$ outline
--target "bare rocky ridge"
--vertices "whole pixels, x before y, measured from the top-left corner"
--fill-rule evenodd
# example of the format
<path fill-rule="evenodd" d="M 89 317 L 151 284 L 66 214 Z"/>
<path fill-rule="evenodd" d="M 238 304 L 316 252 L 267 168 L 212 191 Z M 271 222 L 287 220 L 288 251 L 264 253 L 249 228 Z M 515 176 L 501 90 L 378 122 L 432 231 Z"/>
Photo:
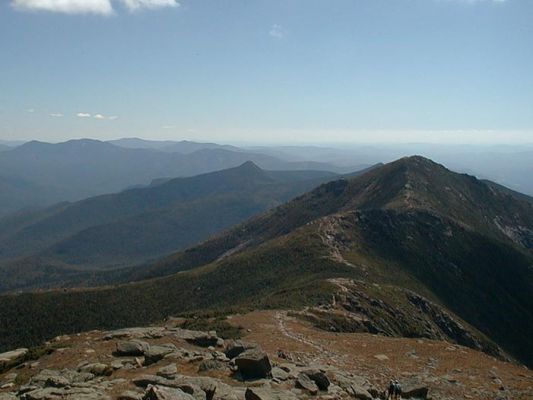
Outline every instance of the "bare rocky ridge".
<path fill-rule="evenodd" d="M 396 376 L 403 385 L 404 398 L 431 399 L 529 399 L 533 393 L 533 372 L 507 362 L 502 362 L 476 351 L 441 341 L 406 339 L 388 339 L 380 335 L 358 334 L 343 334 L 321 331 L 281 310 L 230 316 L 227 321 L 241 325 L 247 333 L 243 341 L 223 340 L 213 332 L 193 331 L 175 327 L 180 320 L 171 320 L 164 326 L 124 329 L 106 332 L 96 331 L 56 338 L 47 344 L 47 352 L 36 359 L 28 359 L 28 348 L 0 355 L 0 359 L 9 361 L 10 365 L 4 364 L 0 378 L 0 400 L 53 400 L 58 399 L 95 400 L 99 399 L 134 400 L 227 400 L 356 399 L 369 400 L 383 398 L 387 380 Z M 447 371 L 451 362 L 455 367 Z"/>

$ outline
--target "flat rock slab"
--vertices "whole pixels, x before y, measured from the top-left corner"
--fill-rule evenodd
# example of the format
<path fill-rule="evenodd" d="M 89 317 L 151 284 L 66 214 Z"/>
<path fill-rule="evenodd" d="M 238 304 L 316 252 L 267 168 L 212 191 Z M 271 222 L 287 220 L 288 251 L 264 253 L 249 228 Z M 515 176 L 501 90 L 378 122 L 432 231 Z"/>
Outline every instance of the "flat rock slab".
<path fill-rule="evenodd" d="M 116 354 L 120 356 L 141 356 L 148 352 L 150 348 L 149 344 L 146 342 L 138 340 L 132 340 L 128 341 L 121 341 L 117 342 L 116 349 Z"/>
<path fill-rule="evenodd" d="M 159 338 L 171 333 L 166 331 L 166 329 L 162 327 L 137 327 L 135 328 L 128 328 L 116 330 L 108 332 L 104 335 L 104 340 L 119 339 L 154 339 Z"/>
<path fill-rule="evenodd" d="M 150 346 L 148 350 L 144 352 L 145 360 L 144 365 L 150 365 L 156 363 L 161 360 L 167 355 L 177 350 L 175 346 L 171 344 L 167 345 L 156 345 Z"/>
<path fill-rule="evenodd" d="M 298 398 L 295 394 L 289 391 L 284 391 L 271 389 L 259 388 L 248 388 L 245 393 L 245 400 L 297 400 Z"/>
<path fill-rule="evenodd" d="M 45 388 L 41 389 L 38 389 L 24 394 L 21 398 L 25 400 L 50 400 L 54 399 L 77 400 L 110 400 L 111 398 L 102 392 L 92 388 Z"/>
<path fill-rule="evenodd" d="M 150 386 L 144 396 L 142 400 L 196 400 L 192 395 L 186 393 L 180 389 L 161 386 Z"/>
<path fill-rule="evenodd" d="M 296 387 L 303 389 L 313 395 L 316 395 L 318 392 L 318 387 L 315 382 L 311 380 L 309 376 L 301 372 L 298 376 L 296 383 Z"/>
<path fill-rule="evenodd" d="M 14 350 L 3 353 L 0 353 L 0 368 L 3 368 L 15 362 L 23 357 L 27 354 L 29 350 L 26 348 L 20 348 L 15 350 Z"/>

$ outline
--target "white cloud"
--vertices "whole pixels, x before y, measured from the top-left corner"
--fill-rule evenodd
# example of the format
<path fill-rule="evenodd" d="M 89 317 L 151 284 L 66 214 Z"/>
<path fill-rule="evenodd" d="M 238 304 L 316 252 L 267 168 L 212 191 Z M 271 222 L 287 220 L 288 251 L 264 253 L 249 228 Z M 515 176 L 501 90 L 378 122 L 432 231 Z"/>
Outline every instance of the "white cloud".
<path fill-rule="evenodd" d="M 87 14 L 110 15 L 114 13 L 113 3 L 120 3 L 126 7 L 129 11 L 135 11 L 143 9 L 155 9 L 167 7 L 178 7 L 181 5 L 175 0 L 11 0 L 11 4 L 15 9 L 25 11 L 45 11 L 72 14 Z"/>
<path fill-rule="evenodd" d="M 87 118 L 91 117 L 91 114 L 90 113 L 86 113 L 80 112 L 76 114 L 77 116 L 78 117 L 83 118 Z"/>
<path fill-rule="evenodd" d="M 284 30 L 281 25 L 277 24 L 273 24 L 269 32 L 269 35 L 277 39 L 282 39 L 284 36 Z"/>
<path fill-rule="evenodd" d="M 31 11 L 46 11 L 70 14 L 82 14 L 87 13 L 92 14 L 109 15 L 113 13 L 113 9 L 110 0 L 12 0 L 11 3 L 15 9 Z"/>
<path fill-rule="evenodd" d="M 118 118 L 117 116 L 107 116 L 100 114 L 96 114 L 93 116 L 95 119 L 104 120 L 114 120 Z"/>
<path fill-rule="evenodd" d="M 61 113 L 53 113 L 49 114 L 50 117 L 54 117 L 58 118 L 63 117 L 63 114 Z"/>
<path fill-rule="evenodd" d="M 131 11 L 136 11 L 142 9 L 154 9 L 168 7 L 178 7 L 181 5 L 175 0 L 119 0 Z"/>
<path fill-rule="evenodd" d="M 30 113 L 34 113 L 35 111 L 35 109 L 31 108 L 26 110 L 28 111 L 26 112 Z"/>

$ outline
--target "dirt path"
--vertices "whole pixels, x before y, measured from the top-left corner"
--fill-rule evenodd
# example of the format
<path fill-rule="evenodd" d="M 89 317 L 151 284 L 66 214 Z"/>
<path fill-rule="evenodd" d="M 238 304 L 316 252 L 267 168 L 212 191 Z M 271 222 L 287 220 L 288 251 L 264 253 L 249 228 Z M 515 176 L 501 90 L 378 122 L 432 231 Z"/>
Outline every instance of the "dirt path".
<path fill-rule="evenodd" d="M 310 361 L 318 363 L 328 362 L 335 360 L 337 363 L 342 360 L 342 356 L 331 351 L 318 342 L 300 333 L 296 333 L 290 329 L 286 322 L 289 318 L 286 311 L 277 311 L 275 314 L 275 318 L 277 322 L 277 326 L 281 334 L 288 338 L 313 348 L 319 353 L 310 358 Z"/>
<path fill-rule="evenodd" d="M 342 231 L 340 227 L 338 226 L 338 222 L 334 216 L 329 216 L 323 218 L 319 220 L 319 226 L 318 231 L 320 236 L 323 243 L 330 251 L 329 258 L 336 262 L 341 263 L 353 268 L 357 268 L 357 266 L 353 264 L 346 260 L 342 254 L 340 246 L 336 237 L 340 235 Z"/>

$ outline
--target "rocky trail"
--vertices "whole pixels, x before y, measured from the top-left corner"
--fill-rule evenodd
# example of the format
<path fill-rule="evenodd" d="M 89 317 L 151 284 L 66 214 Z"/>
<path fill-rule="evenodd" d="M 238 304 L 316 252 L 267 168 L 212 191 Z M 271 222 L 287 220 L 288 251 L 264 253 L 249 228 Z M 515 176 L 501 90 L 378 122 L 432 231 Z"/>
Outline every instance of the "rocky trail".
<path fill-rule="evenodd" d="M 132 328 L 106 332 L 94 331 L 55 338 L 40 349 L 20 349 L 0 355 L 0 400 L 99 400 L 229 400 L 356 399 L 369 400 L 381 398 L 389 379 L 396 378 L 403 384 L 404 398 L 444 400 L 459 399 L 514 399 L 524 400 L 533 398 L 533 373 L 524 367 L 497 360 L 480 352 L 445 342 L 416 339 L 399 339 L 367 334 L 343 334 L 318 330 L 289 311 L 257 311 L 246 314 L 230 315 L 226 321 L 241 328 L 244 337 L 239 340 L 222 339 L 213 331 L 194 331 L 181 328 L 182 319 L 171 319 L 161 326 Z"/>

